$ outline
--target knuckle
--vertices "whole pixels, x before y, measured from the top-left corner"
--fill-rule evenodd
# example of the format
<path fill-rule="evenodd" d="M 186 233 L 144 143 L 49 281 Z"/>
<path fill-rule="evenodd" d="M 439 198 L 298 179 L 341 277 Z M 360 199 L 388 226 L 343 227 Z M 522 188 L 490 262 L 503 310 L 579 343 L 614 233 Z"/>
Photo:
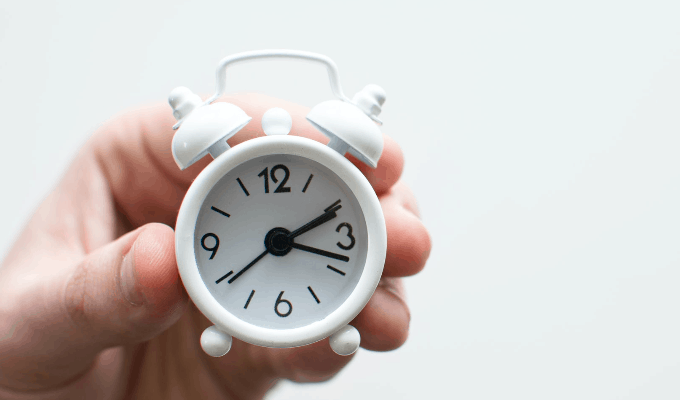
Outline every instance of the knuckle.
<path fill-rule="evenodd" d="M 65 312 L 70 322 L 77 328 L 82 329 L 88 326 L 88 315 L 86 311 L 88 296 L 87 289 L 89 285 L 91 265 L 86 261 L 83 261 L 78 265 L 66 284 L 63 299 Z"/>

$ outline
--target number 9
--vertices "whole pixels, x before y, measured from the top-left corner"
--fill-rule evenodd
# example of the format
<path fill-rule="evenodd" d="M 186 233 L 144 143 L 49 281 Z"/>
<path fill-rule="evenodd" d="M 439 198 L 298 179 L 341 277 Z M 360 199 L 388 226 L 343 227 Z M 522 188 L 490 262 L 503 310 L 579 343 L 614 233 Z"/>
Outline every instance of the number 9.
<path fill-rule="evenodd" d="M 207 233 L 202 237 L 201 242 L 202 247 L 207 251 L 212 251 L 212 253 L 209 259 L 213 259 L 218 249 L 219 245 L 219 238 L 213 233 Z M 215 239 L 215 243 L 213 247 L 207 247 L 205 242 L 207 237 L 211 237 Z"/>

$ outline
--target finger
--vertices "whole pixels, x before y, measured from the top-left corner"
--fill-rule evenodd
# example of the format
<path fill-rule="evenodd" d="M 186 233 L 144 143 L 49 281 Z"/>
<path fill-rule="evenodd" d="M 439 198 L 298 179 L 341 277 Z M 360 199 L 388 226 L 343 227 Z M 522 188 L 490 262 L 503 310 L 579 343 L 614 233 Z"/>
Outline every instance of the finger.
<path fill-rule="evenodd" d="M 270 359 L 274 360 L 272 363 L 277 376 L 299 383 L 318 382 L 324 381 L 330 379 L 352 360 L 354 355 L 345 356 L 341 356 L 335 353 L 330 346 L 329 339 L 326 339 L 301 347 L 289 349 L 267 349 Z"/>
<path fill-rule="evenodd" d="M 376 168 L 373 168 L 359 161 L 351 155 L 346 155 L 368 179 L 378 196 L 389 190 L 399 179 L 403 171 L 404 163 L 404 158 L 400 147 L 395 140 L 388 136 L 383 134 L 383 141 L 384 143 L 383 152 Z"/>
<path fill-rule="evenodd" d="M 431 239 L 427 230 L 419 218 L 415 198 L 412 191 L 401 181 L 396 184 L 384 195 L 380 199 L 385 218 L 388 239 L 385 265 L 382 276 L 408 276 L 418 273 L 423 269 L 431 251 Z"/>
<path fill-rule="evenodd" d="M 400 278 L 383 277 L 380 282 L 375 292 L 366 306 L 351 324 L 357 328 L 361 335 L 361 347 L 376 351 L 386 351 L 398 348 L 407 340 L 410 320 L 410 312 L 406 302 L 405 290 Z"/>
<path fill-rule="evenodd" d="M 159 223 L 142 227 L 91 253 L 69 271 L 57 274 L 42 290 L 42 308 L 28 316 L 22 323 L 23 335 L 17 335 L 17 341 L 26 338 L 42 346 L 15 346 L 22 349 L 22 354 L 18 354 L 14 370 L 19 371 L 44 370 L 47 378 L 37 381 L 46 386 L 66 381 L 77 376 L 87 369 L 101 350 L 118 345 L 143 341 L 155 336 L 165 330 L 179 318 L 187 302 L 187 297 L 179 279 L 174 253 L 174 235 L 172 229 Z"/>
<path fill-rule="evenodd" d="M 159 222 L 173 226 L 176 215 L 187 188 L 204 167 L 213 160 L 207 156 L 184 171 L 179 170 L 172 157 L 171 143 L 174 132 L 171 127 L 175 122 L 168 104 L 156 104 L 128 112 L 109 121 L 95 134 L 90 143 L 108 181 L 117 204 L 134 227 L 151 222 Z M 304 107 L 262 95 L 239 95 L 225 99 L 240 107 L 254 119 L 241 131 L 228 141 L 233 146 L 248 139 L 264 135 L 259 122 L 265 111 L 273 107 L 285 108 L 293 117 L 292 134 L 310 138 L 327 144 L 328 139 L 314 128 L 305 118 L 309 110 Z M 391 138 L 384 136 L 384 149 L 376 169 L 371 169 L 350 156 L 348 157 L 363 172 L 378 194 L 385 192 L 398 180 L 403 168 L 403 156 L 399 147 Z"/>
<path fill-rule="evenodd" d="M 174 243 L 174 232 L 169 227 L 159 224 L 150 224 L 128 234 L 90 255 L 76 267 L 65 285 L 64 308 L 72 326 L 76 328 L 79 336 L 96 347 L 103 348 L 121 344 L 140 342 L 158 335 L 178 319 L 187 301 L 186 293 L 181 284 L 175 260 Z"/>

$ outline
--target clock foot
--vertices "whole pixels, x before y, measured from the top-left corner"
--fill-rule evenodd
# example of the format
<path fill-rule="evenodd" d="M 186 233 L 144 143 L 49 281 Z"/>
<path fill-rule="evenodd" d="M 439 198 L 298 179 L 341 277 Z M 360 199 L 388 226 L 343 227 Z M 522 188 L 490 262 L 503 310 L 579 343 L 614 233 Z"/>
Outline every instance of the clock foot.
<path fill-rule="evenodd" d="M 360 335 L 357 329 L 350 325 L 346 325 L 329 337 L 330 345 L 334 352 L 340 355 L 345 356 L 351 355 L 359 348 L 360 342 Z"/>
<path fill-rule="evenodd" d="M 204 330 L 201 336 L 200 343 L 205 353 L 213 357 L 220 357 L 226 354 L 230 350 L 232 343 L 232 336 L 219 330 L 216 326 L 213 325 Z"/>

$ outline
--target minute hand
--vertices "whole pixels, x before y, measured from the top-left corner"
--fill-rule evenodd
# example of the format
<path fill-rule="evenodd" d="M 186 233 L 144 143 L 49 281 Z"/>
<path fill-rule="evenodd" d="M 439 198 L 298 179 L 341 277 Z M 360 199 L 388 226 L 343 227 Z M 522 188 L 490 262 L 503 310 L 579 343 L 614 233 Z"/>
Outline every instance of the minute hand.
<path fill-rule="evenodd" d="M 340 204 L 329 209 L 325 213 L 292 232 L 287 236 L 289 240 L 291 240 L 300 235 L 324 223 L 329 221 L 337 216 L 336 211 L 342 207 Z"/>
<path fill-rule="evenodd" d="M 344 262 L 348 262 L 350 260 L 349 257 L 342 255 L 323 250 L 308 246 L 303 245 L 298 243 L 291 243 L 290 246 L 297 249 L 312 253 L 339 260 Z"/>

